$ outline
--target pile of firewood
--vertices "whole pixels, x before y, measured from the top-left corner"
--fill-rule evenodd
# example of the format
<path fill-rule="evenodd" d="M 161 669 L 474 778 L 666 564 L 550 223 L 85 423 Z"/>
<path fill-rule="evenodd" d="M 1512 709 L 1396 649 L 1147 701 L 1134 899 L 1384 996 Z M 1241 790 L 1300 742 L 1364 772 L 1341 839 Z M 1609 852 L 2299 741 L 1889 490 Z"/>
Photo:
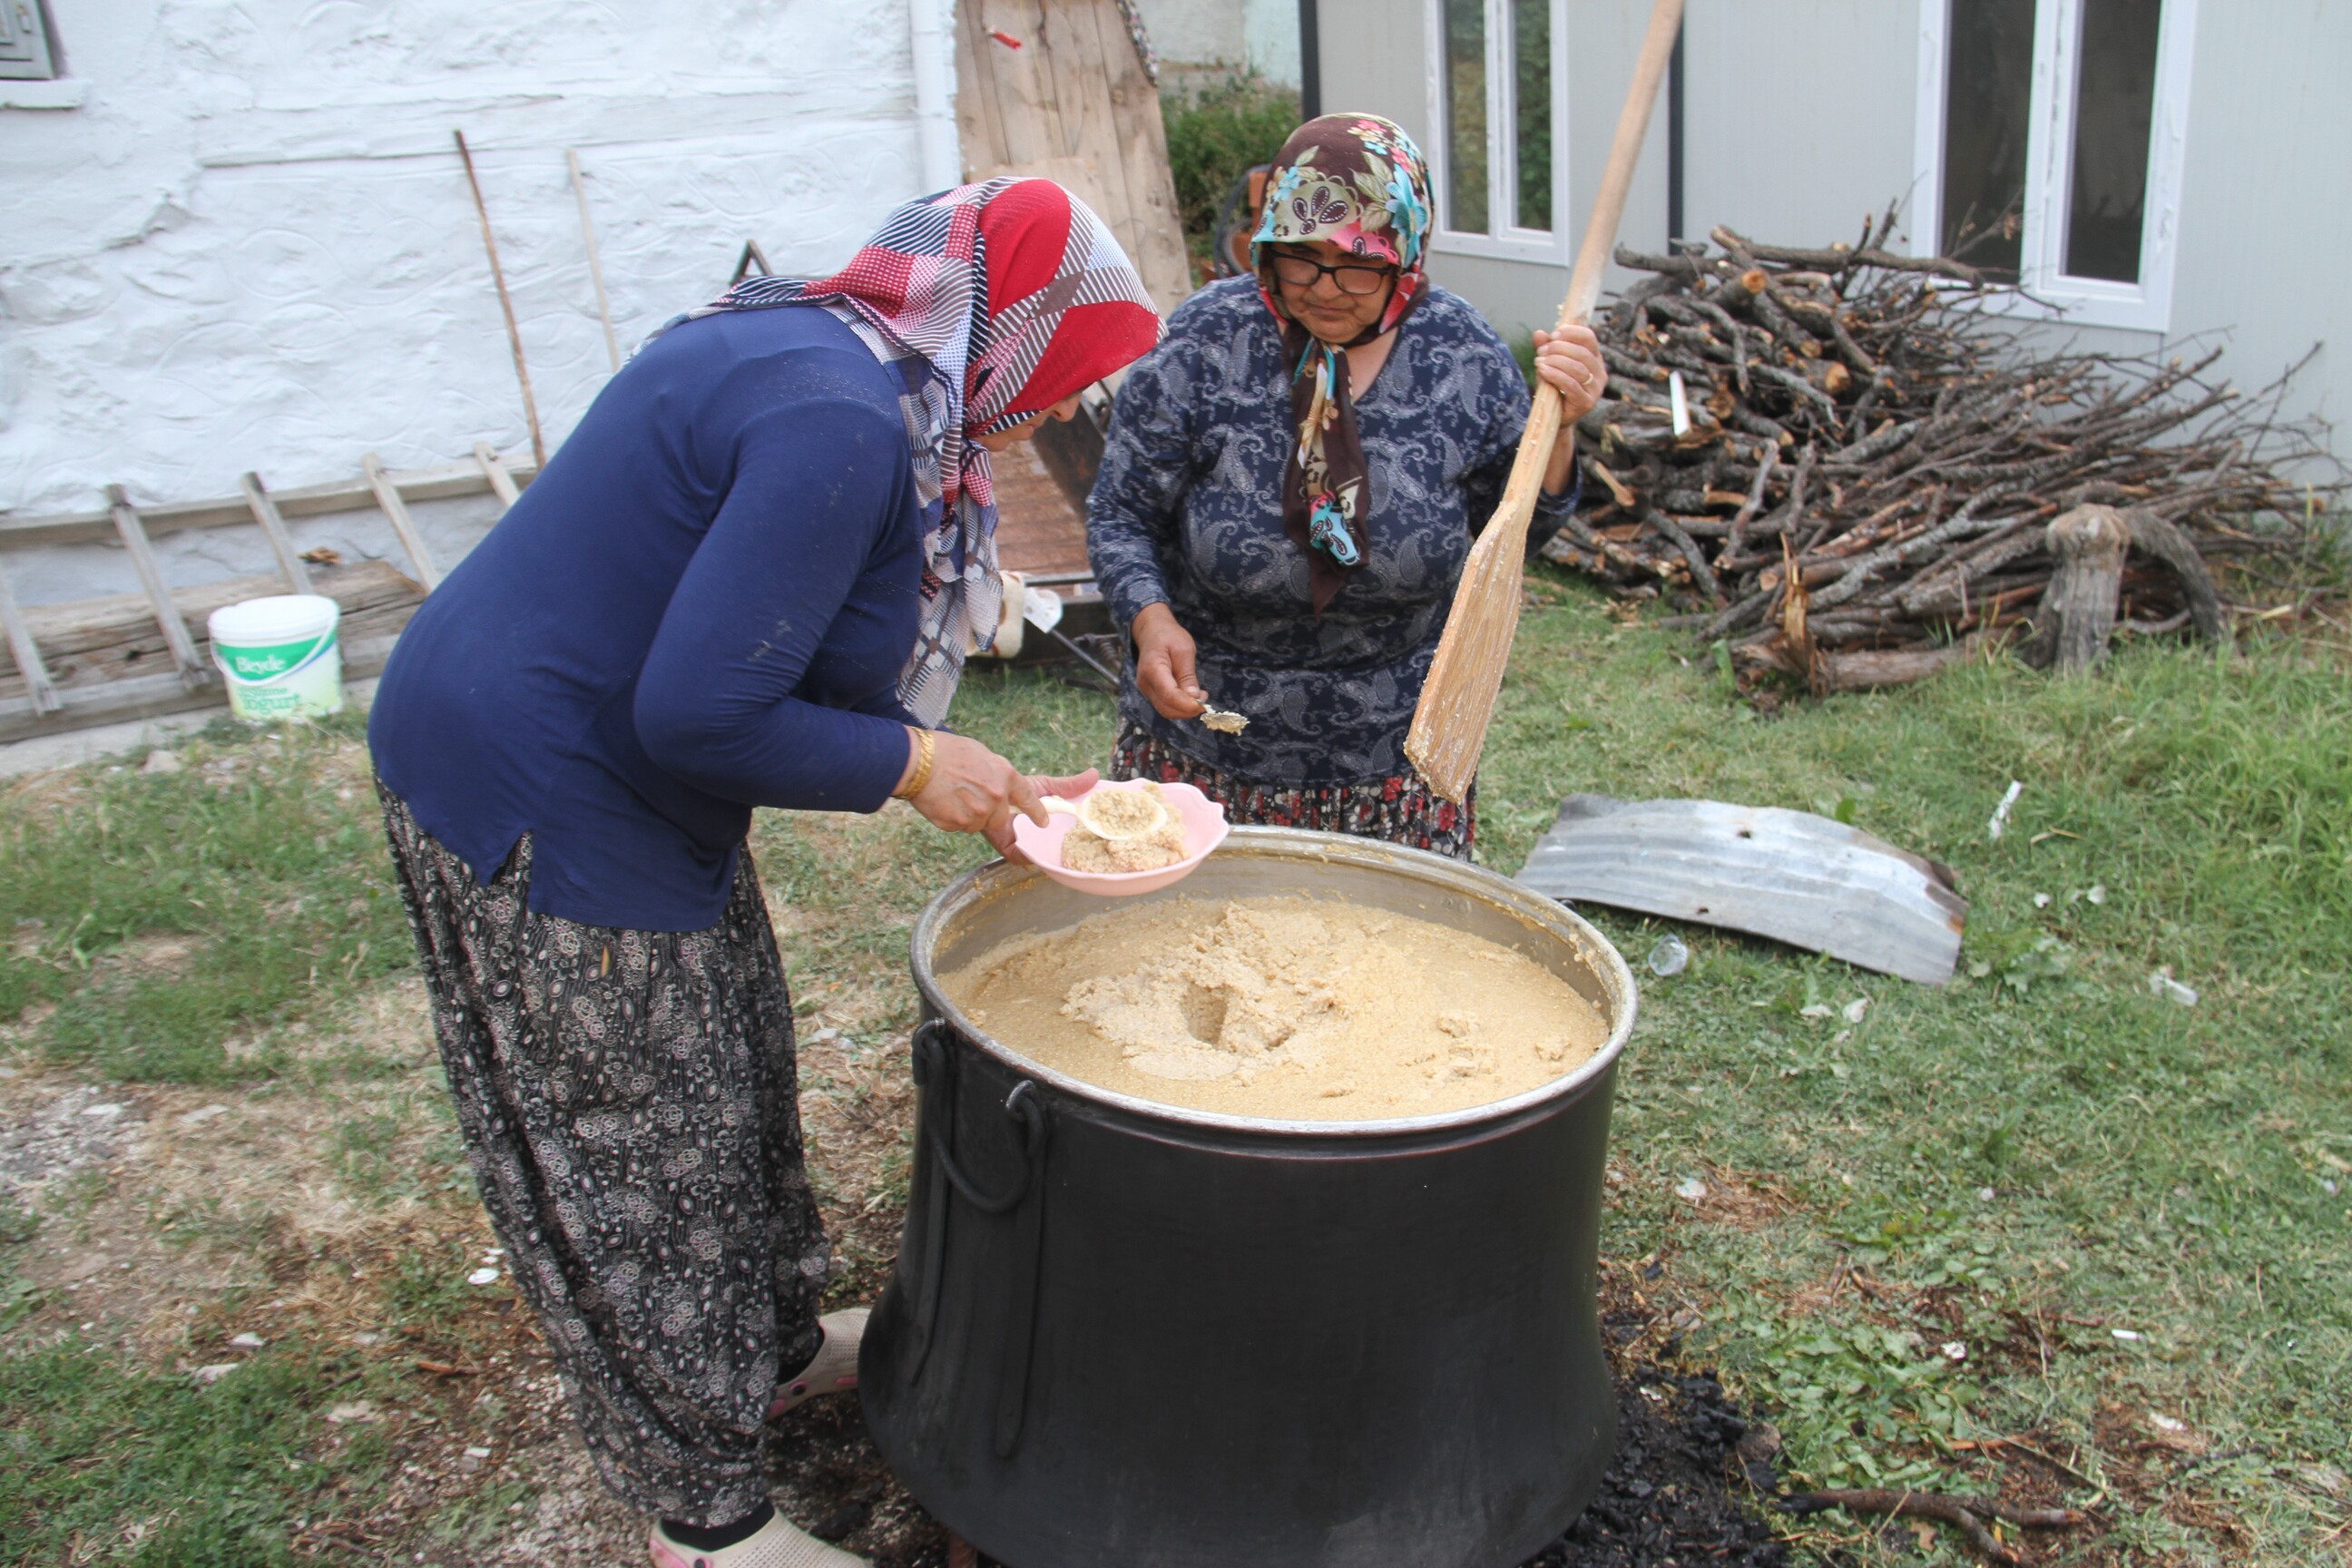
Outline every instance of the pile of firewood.
<path fill-rule="evenodd" d="M 1599 575 L 1627 595 L 1667 594 L 1702 639 L 1727 638 L 1744 672 L 1784 669 L 1820 691 L 1913 679 L 1993 639 L 2014 638 L 2035 662 L 2077 664 L 2098 654 L 2115 620 L 2140 632 L 2226 637 L 2225 613 L 2205 560 L 2292 546 L 2313 493 L 2285 471 L 2327 461 L 2312 430 L 2277 419 L 2275 393 L 2249 396 L 2203 379 L 2220 349 L 2164 363 L 2081 351 L 1982 306 L 2000 289 L 1958 261 L 1888 254 L 1892 213 L 1852 245 L 1802 250 L 1759 245 L 1717 227 L 1711 246 L 1664 258 L 1618 250 L 1620 264 L 1649 273 L 1596 320 L 1611 376 L 1606 397 L 1580 425 L 1585 489 L 1581 510 L 1545 548 L 1549 558 Z"/>

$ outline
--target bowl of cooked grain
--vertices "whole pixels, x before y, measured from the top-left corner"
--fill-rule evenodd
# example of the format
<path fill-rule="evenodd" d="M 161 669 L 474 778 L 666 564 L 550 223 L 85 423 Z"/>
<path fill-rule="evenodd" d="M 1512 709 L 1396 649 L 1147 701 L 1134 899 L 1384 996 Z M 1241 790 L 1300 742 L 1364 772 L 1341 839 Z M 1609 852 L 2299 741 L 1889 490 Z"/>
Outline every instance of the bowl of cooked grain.
<path fill-rule="evenodd" d="M 1088 829 L 1087 818 L 1099 814 L 1053 812 L 1043 828 L 1024 816 L 1015 816 L 1013 826 L 1017 847 L 1046 877 L 1075 890 L 1100 896 L 1131 896 L 1159 890 L 1184 878 L 1223 841 L 1228 830 L 1223 806 L 1188 784 L 1106 780 L 1072 802 L 1082 808 L 1088 796 L 1103 792 L 1130 792 L 1157 798 L 1167 808 L 1158 831 L 1126 838 L 1107 838 Z"/>

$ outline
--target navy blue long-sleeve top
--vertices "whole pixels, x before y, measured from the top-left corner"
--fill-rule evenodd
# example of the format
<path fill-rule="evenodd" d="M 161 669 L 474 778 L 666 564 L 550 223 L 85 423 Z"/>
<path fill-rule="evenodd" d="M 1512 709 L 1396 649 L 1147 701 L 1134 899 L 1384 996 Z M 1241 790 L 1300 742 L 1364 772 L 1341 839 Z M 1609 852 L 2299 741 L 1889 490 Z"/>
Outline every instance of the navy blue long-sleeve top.
<path fill-rule="evenodd" d="M 541 475 L 419 609 L 384 669 L 368 731 L 378 774 L 430 833 L 488 881 L 524 833 L 532 835 L 531 908 L 585 923 L 677 931 L 707 929 L 721 918 L 753 806 L 875 811 L 904 773 L 909 749 L 896 683 L 918 637 L 920 511 L 894 374 L 826 310 L 794 307 L 719 314 L 682 323 L 651 343 L 613 378 Z"/>
<path fill-rule="evenodd" d="M 1175 310 L 1161 345 L 1134 366 L 1118 395 L 1087 517 L 1091 563 L 1118 626 L 1161 601 L 1197 642 L 1197 678 L 1216 706 L 1247 715 L 1248 728 L 1231 736 L 1160 716 L 1138 689 L 1131 658 L 1121 685 L 1120 715 L 1172 748 L 1244 780 L 1305 785 L 1367 783 L 1409 773 L 1402 749 L 1471 543 L 1499 501 L 1529 409 L 1529 393 L 1508 347 L 1468 302 L 1436 286 L 1399 327 L 1386 363 L 1354 405 L 1370 480 L 1362 559 L 1318 617 L 1312 609 L 1307 558 L 1283 530 L 1279 497 L 1297 438 L 1289 405 L 1291 363 L 1252 278 L 1208 284 Z M 1565 496 L 1538 495 L 1529 548 L 1545 541 L 1577 502 L 1574 486 Z"/>

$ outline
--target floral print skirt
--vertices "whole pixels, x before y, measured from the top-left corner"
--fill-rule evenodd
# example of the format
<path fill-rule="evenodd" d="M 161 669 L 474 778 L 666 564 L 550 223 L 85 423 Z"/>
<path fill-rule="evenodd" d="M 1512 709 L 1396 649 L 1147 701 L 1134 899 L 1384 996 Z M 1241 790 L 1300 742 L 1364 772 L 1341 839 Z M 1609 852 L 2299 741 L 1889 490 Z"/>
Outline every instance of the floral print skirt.
<path fill-rule="evenodd" d="M 1475 837 L 1475 785 L 1460 805 L 1436 796 L 1418 773 L 1358 784 L 1316 785 L 1257 782 L 1212 767 L 1164 743 L 1133 722 L 1123 721 L 1114 748 L 1111 777 L 1190 784 L 1225 805 L 1229 822 L 1307 828 L 1379 839 L 1470 860 Z"/>
<path fill-rule="evenodd" d="M 718 1527 L 743 1518 L 768 1498 L 760 1449 L 773 1384 L 814 1357 L 831 1254 L 803 1169 L 791 1004 L 755 869 L 745 852 L 719 923 L 681 934 L 585 925 L 528 910 L 531 841 L 526 836 L 488 884 L 418 826 L 404 802 L 379 786 L 393 858 L 430 990 L 435 1030 L 475 1178 L 520 1294 L 537 1313 L 577 1421 L 603 1479 L 631 1508 L 671 1521 Z"/>

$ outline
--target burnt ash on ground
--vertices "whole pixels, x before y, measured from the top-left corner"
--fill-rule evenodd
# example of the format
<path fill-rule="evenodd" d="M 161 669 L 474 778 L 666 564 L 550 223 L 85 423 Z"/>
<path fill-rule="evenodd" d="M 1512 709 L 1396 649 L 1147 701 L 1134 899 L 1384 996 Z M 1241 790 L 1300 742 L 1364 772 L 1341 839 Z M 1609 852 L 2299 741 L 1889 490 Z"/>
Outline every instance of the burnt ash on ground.
<path fill-rule="evenodd" d="M 1738 1444 L 1752 1429 L 1710 1373 L 1684 1374 L 1644 1364 L 1619 1372 L 1617 1455 L 1594 1501 L 1564 1536 L 1522 1568 L 1778 1568 L 1790 1561 L 1748 1496 L 1748 1485 L 1774 1486 L 1769 1460 L 1741 1461 Z M 853 1399 L 814 1401 L 780 1424 L 770 1471 L 779 1508 L 805 1528 L 883 1568 L 937 1568 L 947 1562 L 947 1536 L 887 1470 L 868 1436 Z"/>
<path fill-rule="evenodd" d="M 1752 1430 L 1710 1372 L 1687 1376 L 1644 1365 L 1619 1377 L 1616 1456 L 1594 1500 L 1559 1542 L 1522 1568 L 1695 1568 L 1700 1564 L 1724 1564 L 1738 1568 L 1782 1568 L 1790 1556 L 1759 1514 L 1738 1477 L 1769 1492 L 1777 1487 L 1769 1459 L 1742 1460 L 1739 1444 Z"/>

